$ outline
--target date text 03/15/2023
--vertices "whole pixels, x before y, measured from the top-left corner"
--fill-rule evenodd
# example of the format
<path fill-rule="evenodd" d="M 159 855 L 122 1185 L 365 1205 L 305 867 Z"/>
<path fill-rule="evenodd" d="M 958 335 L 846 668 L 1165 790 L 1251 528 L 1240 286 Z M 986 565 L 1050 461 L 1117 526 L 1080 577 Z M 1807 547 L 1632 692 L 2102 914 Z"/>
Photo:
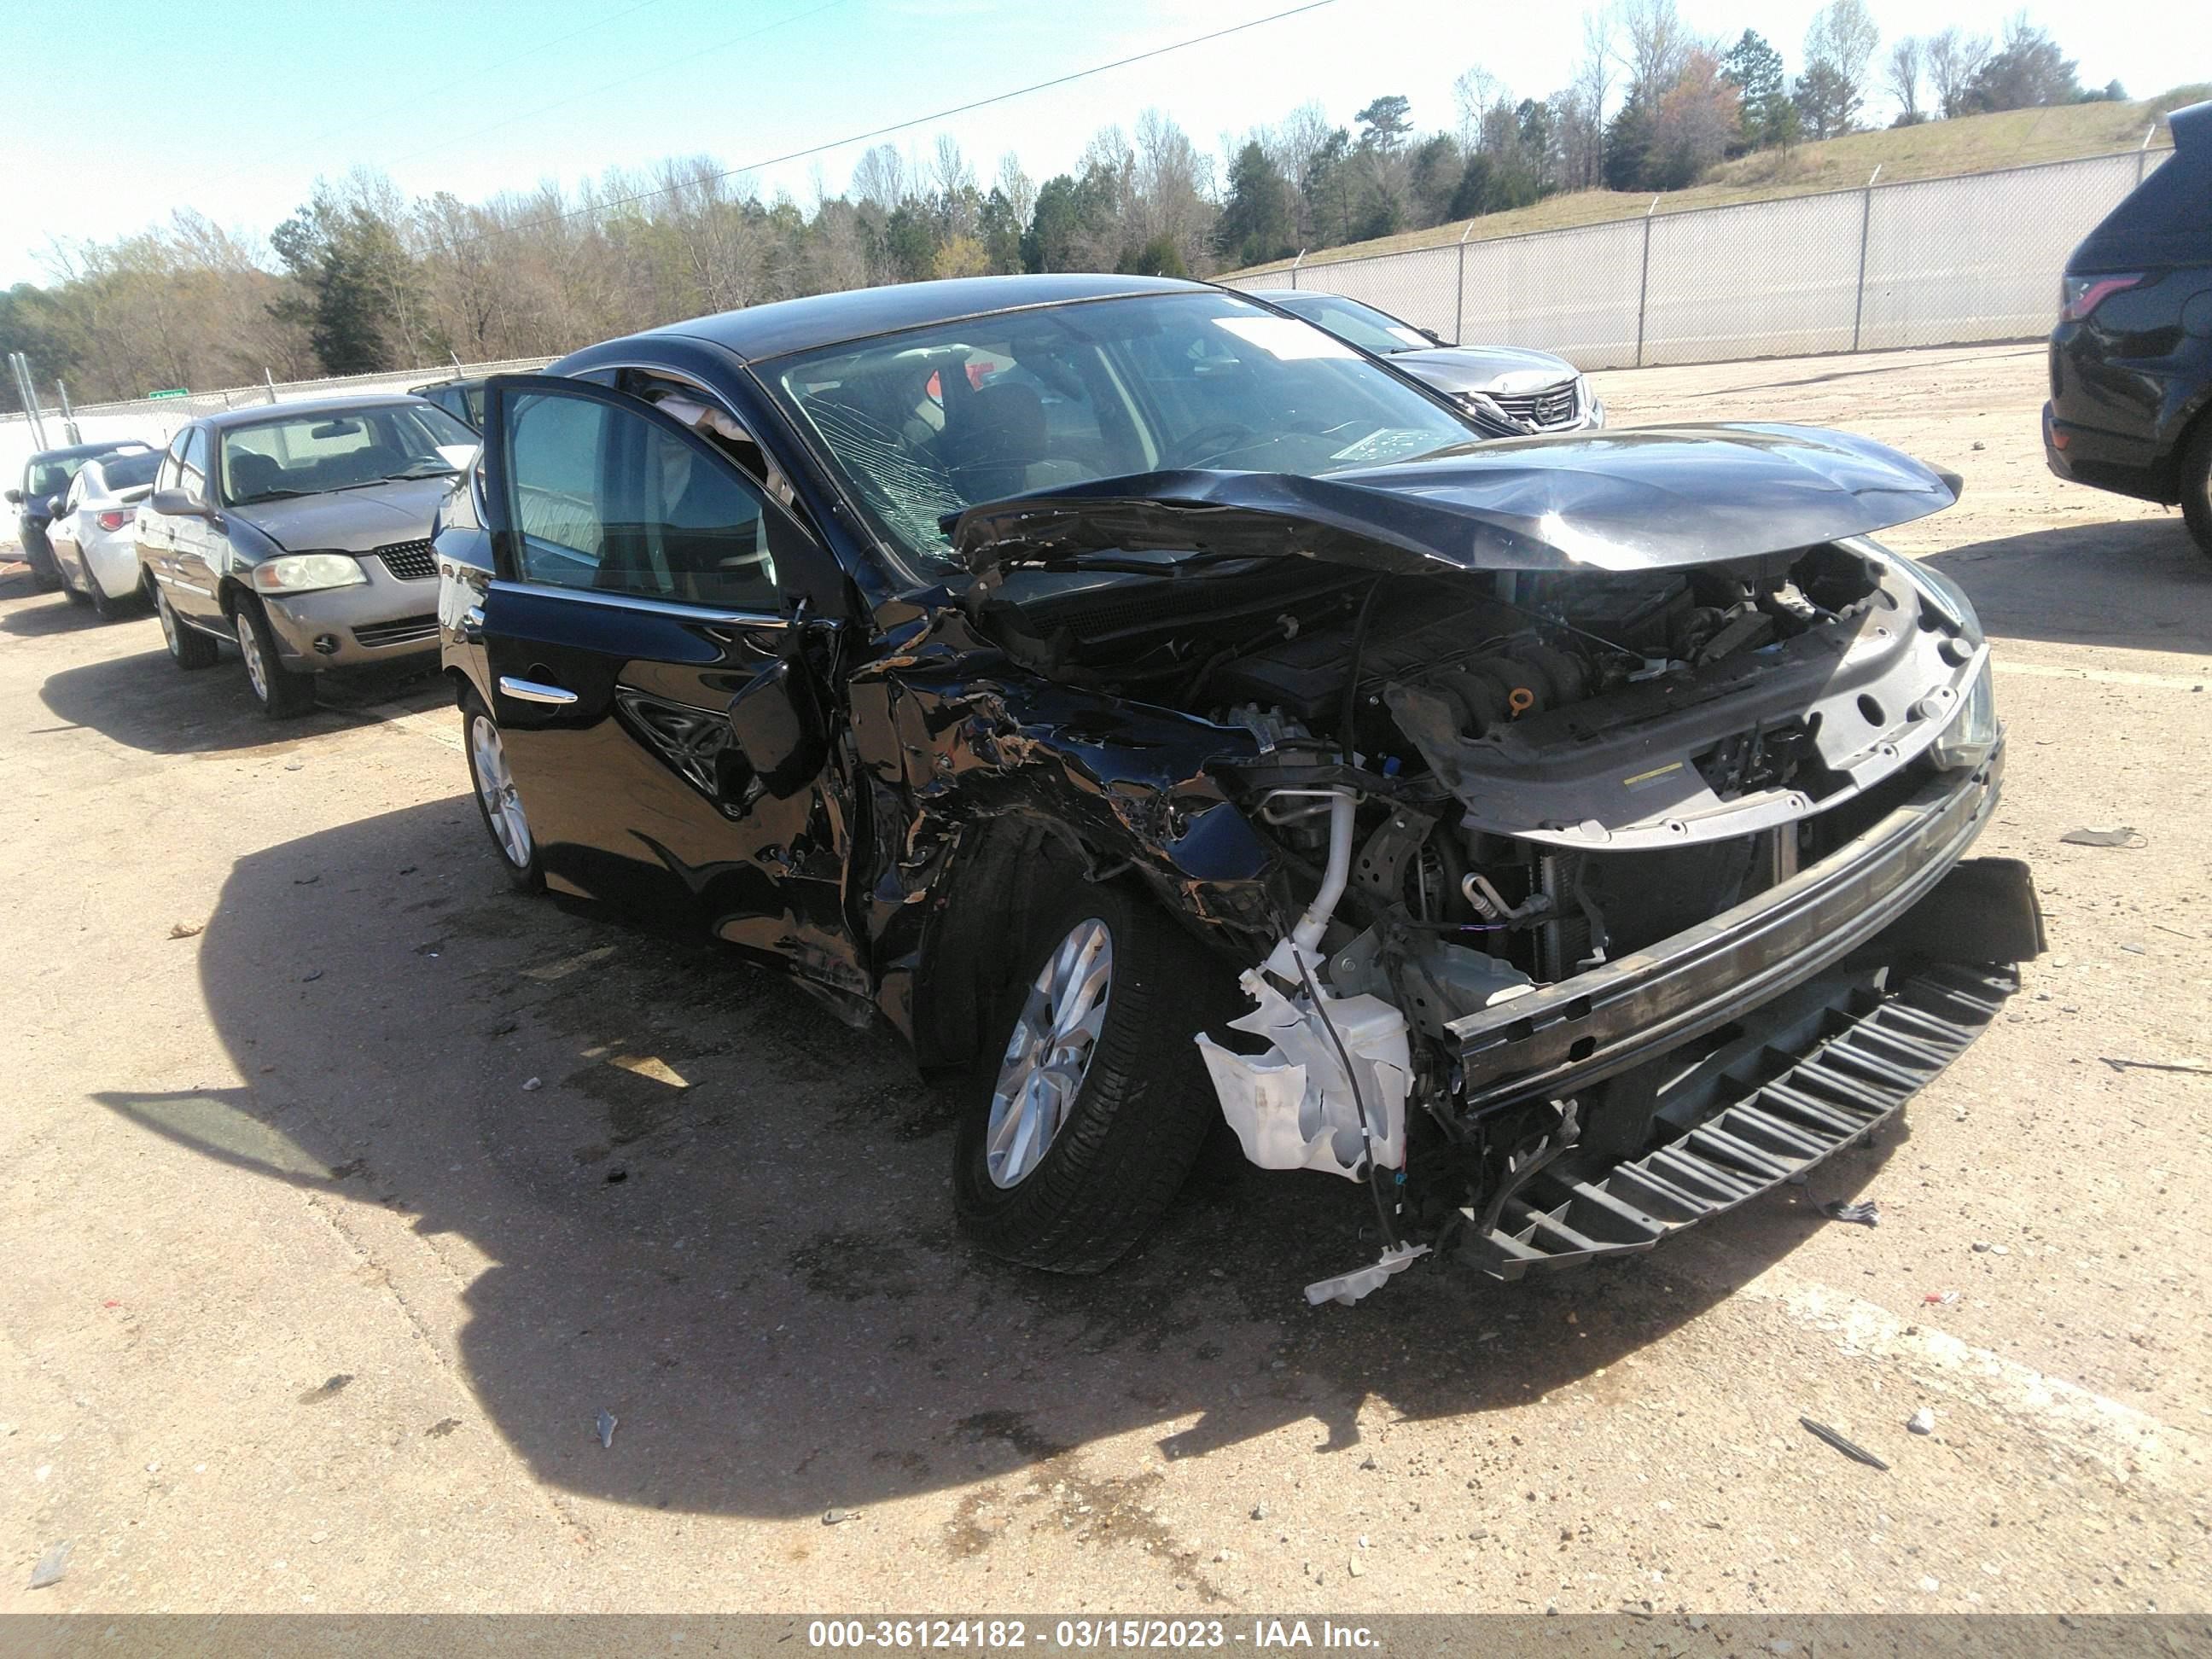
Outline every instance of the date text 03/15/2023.
<path fill-rule="evenodd" d="M 807 1625 L 807 1643 L 811 1649 L 953 1650 L 1015 1650 L 1032 1647 L 1058 1650 L 1218 1649 L 1236 1645 L 1260 1651 L 1304 1649 L 1379 1650 L 1380 1638 L 1367 1626 L 1321 1620 L 1255 1618 L 1243 1629 L 1222 1620 L 1135 1618 L 1038 1620 L 1000 1617 L 957 1619 L 815 1620 Z"/>

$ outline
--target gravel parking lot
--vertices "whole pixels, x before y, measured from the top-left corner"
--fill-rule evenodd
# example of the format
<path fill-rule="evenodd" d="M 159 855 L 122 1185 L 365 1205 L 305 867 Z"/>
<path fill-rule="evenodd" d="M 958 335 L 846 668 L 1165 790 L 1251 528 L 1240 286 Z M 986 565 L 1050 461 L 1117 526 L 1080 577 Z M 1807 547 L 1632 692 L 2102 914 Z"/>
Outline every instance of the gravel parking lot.
<path fill-rule="evenodd" d="M 1856 428 L 1966 474 L 1963 504 L 1894 538 L 1961 580 L 2000 642 L 1998 690 L 2011 740 L 2006 804 L 1978 849 L 2033 863 L 2052 943 L 2000 1023 L 1870 1151 L 1626 1265 L 1508 1287 L 1417 1270 L 1357 1308 L 1306 1309 L 1298 1287 L 1372 1255 L 1335 1182 L 1222 1170 L 1202 1180 L 1141 1256 L 1103 1279 L 1056 1280 L 981 1260 L 949 1228 L 950 1120 L 888 1035 L 848 1031 L 790 985 L 720 954 L 508 891 L 475 817 L 453 709 L 423 682 L 272 726 L 252 709 L 237 667 L 177 674 L 149 618 L 109 625 L 0 571 L 0 765 L 11 870 L 0 935 L 14 1016 L 0 1203 L 0 1610 L 2205 1610 L 2212 1601 L 2206 1213 L 2212 1212 L 2212 570 L 2172 514 L 2056 483 L 2041 465 L 2042 352 L 2030 344 L 1603 375 L 1616 422 L 1765 416 Z M 1820 1419 L 1888 1460 L 1887 1474 L 1847 1460 L 1798 1426 Z M 1826 1221 L 1834 1198 L 1877 1200 L 1878 1228 Z M 2068 845 L 2068 830 L 2119 823 L 2139 846 Z M 33 1563 L 67 1542 L 65 1577 L 28 1590 Z"/>

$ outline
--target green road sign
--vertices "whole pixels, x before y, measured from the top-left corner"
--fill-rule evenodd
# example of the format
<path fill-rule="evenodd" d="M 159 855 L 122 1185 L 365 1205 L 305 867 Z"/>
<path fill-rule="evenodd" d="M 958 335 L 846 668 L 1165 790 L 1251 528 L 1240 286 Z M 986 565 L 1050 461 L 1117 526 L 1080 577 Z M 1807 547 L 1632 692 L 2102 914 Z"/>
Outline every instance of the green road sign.
<path fill-rule="evenodd" d="M 188 388 L 179 387 L 149 392 L 146 396 L 149 399 L 180 398 L 189 396 Z"/>

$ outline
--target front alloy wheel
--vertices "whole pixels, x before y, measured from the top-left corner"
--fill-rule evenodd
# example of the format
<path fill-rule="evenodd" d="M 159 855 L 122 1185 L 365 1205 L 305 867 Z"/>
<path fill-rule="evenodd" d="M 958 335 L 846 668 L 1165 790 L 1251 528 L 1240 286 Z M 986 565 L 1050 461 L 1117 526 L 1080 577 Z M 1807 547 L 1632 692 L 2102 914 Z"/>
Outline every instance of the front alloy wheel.
<path fill-rule="evenodd" d="M 274 636 L 258 605 L 249 597 L 239 599 L 234 615 L 235 635 L 253 694 L 265 714 L 273 719 L 288 718 L 307 711 L 314 702 L 312 677 L 284 667 Z"/>
<path fill-rule="evenodd" d="M 1014 1188 L 1034 1170 L 1064 1124 L 1086 1075 L 1106 1015 L 1113 969 L 1112 939 L 1103 921 L 1091 917 L 1077 924 L 1041 969 L 1014 1025 L 993 1094 L 987 1131 L 987 1169 L 994 1186 Z"/>
<path fill-rule="evenodd" d="M 1006 946 L 975 969 L 987 1048 L 977 1056 L 954 1145 L 954 1206 L 963 1228 L 985 1250 L 1026 1266 L 1065 1273 L 1097 1273 L 1128 1252 L 1168 1210 L 1219 1113 L 1192 1035 L 1235 981 L 1223 963 L 1201 949 L 1139 889 L 1091 881 L 1047 857 L 1032 864 L 1028 882 L 1039 902 L 1012 905 L 1005 894 L 969 887 L 952 902 L 993 906 Z"/>

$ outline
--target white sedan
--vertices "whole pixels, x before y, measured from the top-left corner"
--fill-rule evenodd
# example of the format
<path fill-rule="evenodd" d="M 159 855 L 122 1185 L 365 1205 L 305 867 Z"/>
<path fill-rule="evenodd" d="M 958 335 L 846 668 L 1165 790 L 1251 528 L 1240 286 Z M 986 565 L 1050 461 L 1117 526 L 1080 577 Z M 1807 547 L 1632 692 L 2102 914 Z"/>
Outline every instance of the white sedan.
<path fill-rule="evenodd" d="M 46 533 L 54 559 L 71 600 L 91 605 L 104 619 L 118 616 L 139 597 L 140 580 L 137 539 L 138 506 L 149 497 L 161 455 L 151 447 L 109 453 L 86 462 L 77 472 Z"/>

